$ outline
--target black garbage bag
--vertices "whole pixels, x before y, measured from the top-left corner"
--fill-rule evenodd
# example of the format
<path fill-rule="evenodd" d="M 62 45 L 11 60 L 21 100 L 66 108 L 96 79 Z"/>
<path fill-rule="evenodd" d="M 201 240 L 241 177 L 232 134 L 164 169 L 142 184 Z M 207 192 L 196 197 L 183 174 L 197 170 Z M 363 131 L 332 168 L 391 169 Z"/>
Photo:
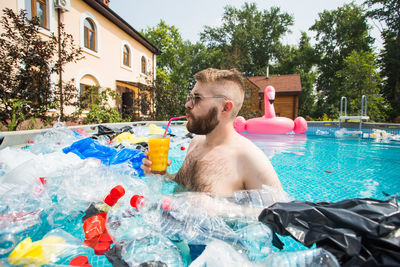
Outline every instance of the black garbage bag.
<path fill-rule="evenodd" d="M 96 139 L 100 136 L 106 136 L 111 140 L 116 136 L 121 133 L 124 132 L 128 132 L 133 133 L 133 130 L 131 126 L 125 126 L 121 128 L 113 128 L 103 125 L 98 125 L 97 128 L 98 132 L 97 133 L 92 135 L 93 140 L 94 139 Z"/>
<path fill-rule="evenodd" d="M 324 202 L 316 202 L 296 201 L 284 203 L 277 203 L 263 210 L 258 219 L 271 227 L 273 231 L 281 235 L 289 235 L 309 248 L 315 243 L 317 247 L 323 248 L 334 254 L 342 266 L 400 266 L 400 213 L 396 198 L 385 201 L 373 199 L 349 199 L 334 203 Z"/>

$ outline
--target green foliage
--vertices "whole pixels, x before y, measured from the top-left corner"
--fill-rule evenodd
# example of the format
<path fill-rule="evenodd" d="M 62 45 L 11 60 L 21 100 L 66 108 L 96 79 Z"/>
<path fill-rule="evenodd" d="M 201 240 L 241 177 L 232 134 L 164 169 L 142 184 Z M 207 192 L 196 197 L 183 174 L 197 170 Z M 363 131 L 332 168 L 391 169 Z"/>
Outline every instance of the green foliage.
<path fill-rule="evenodd" d="M 111 107 L 111 102 L 119 99 L 119 94 L 114 90 L 108 88 L 101 90 L 99 86 L 92 86 L 85 90 L 83 94 L 80 99 L 81 107 L 78 111 L 80 116 L 85 111 L 89 111 L 84 118 L 83 121 L 85 124 L 96 123 L 94 124 L 103 123 L 109 123 L 120 122 L 124 121 L 121 115 L 118 111 L 116 107 Z"/>
<path fill-rule="evenodd" d="M 182 91 L 177 84 L 173 83 L 169 78 L 167 74 L 160 69 L 157 69 L 157 77 L 155 89 L 155 97 L 156 109 L 155 120 L 168 120 L 172 117 L 176 116 L 180 116 L 185 113 L 185 101 L 187 93 Z"/>
<path fill-rule="evenodd" d="M 4 30 L 0 37 L 0 122 L 10 130 L 15 130 L 22 122 L 36 118 L 46 121 L 53 119 L 48 112 L 49 109 L 53 109 L 59 107 L 62 102 L 62 96 L 67 99 L 66 104 L 70 104 L 72 99 L 74 99 L 76 90 L 71 84 L 67 85 L 64 92 L 60 93 L 56 86 L 51 81 L 51 75 L 58 72 L 67 63 L 78 59 L 80 49 L 73 49 L 73 43 L 72 36 L 66 34 L 63 30 L 63 26 L 61 25 L 60 39 L 62 43 L 61 51 L 58 50 L 58 43 L 59 39 L 52 34 L 49 38 L 42 38 L 42 36 L 38 31 L 40 25 L 37 18 L 29 20 L 25 11 L 21 10 L 19 14 L 15 14 L 11 9 L 7 8 L 3 10 L 4 14 L 1 19 L 1 26 Z M 60 51 L 61 59 L 57 57 Z"/>
<path fill-rule="evenodd" d="M 293 17 L 286 13 L 282 13 L 279 7 L 273 7 L 269 10 L 258 11 L 256 4 L 245 3 L 241 9 L 237 9 L 231 6 L 226 6 L 224 14 L 222 18 L 222 26 L 218 27 L 214 27 L 206 26 L 204 31 L 201 34 L 201 41 L 207 45 L 207 47 L 220 50 L 223 57 L 220 68 L 236 68 L 244 72 L 244 74 L 249 76 L 264 75 L 266 67 L 276 57 L 277 51 L 280 45 L 280 38 L 289 31 L 288 27 L 293 25 Z"/>
<path fill-rule="evenodd" d="M 318 121 L 333 121 L 332 118 L 331 118 L 325 113 L 322 115 L 323 116 L 316 119 Z"/>
<path fill-rule="evenodd" d="M 380 57 L 381 66 L 382 66 L 381 74 L 383 78 L 383 84 L 382 93 L 387 102 L 390 103 L 392 109 L 389 113 L 392 119 L 400 115 L 400 22 L 400 0 L 368 0 L 364 2 L 370 9 L 366 14 L 371 18 L 383 22 L 382 36 L 384 40 L 384 48 L 381 52 Z"/>
<path fill-rule="evenodd" d="M 354 4 L 348 4 L 331 11 L 325 11 L 319 14 L 319 18 L 310 29 L 316 32 L 316 43 L 315 47 L 320 59 L 317 65 L 319 74 L 317 78 L 316 86 L 317 92 L 317 105 L 314 116 L 319 118 L 324 111 L 330 116 L 337 116 L 341 96 L 346 96 L 348 92 L 344 88 L 342 84 L 342 80 L 337 78 L 336 73 L 345 67 L 345 59 L 354 51 L 371 51 L 371 44 L 373 40 L 368 33 L 369 28 L 365 14 L 362 8 Z"/>
<path fill-rule="evenodd" d="M 192 73 L 188 63 L 190 60 L 190 52 L 191 46 L 189 42 L 183 42 L 180 34 L 174 26 L 169 26 L 162 20 L 155 28 L 147 28 L 142 34 L 162 51 L 161 55 L 157 57 L 157 63 L 155 87 L 154 91 L 155 105 L 156 112 L 155 117 L 158 120 L 166 120 L 173 116 L 183 115 L 185 108 L 184 105 L 186 96 L 190 88 L 190 84 Z"/>
<path fill-rule="evenodd" d="M 53 60 L 53 55 L 54 43 L 42 39 L 37 31 L 39 24 L 37 20 L 28 21 L 26 14 L 23 10 L 17 15 L 10 9 L 4 9 L 4 15 L 1 20 L 1 25 L 6 31 L 1 34 L 0 41 L 0 108 L 0 119 L 2 124 L 6 126 L 8 130 L 14 130 L 24 121 L 34 117 L 46 118 L 45 110 L 55 107 L 55 100 L 51 97 L 50 82 L 51 67 L 49 63 Z"/>
<path fill-rule="evenodd" d="M 386 114 L 388 105 L 384 99 L 380 94 L 380 90 L 379 86 L 381 83 L 381 78 L 376 66 L 375 57 L 371 52 L 363 51 L 352 51 L 350 55 L 344 60 L 344 67 L 336 73 L 336 77 L 342 81 L 342 89 L 346 92 L 346 96 L 349 100 L 348 111 L 349 114 L 360 114 L 361 110 L 361 96 L 363 95 L 367 96 L 368 108 L 367 112 L 372 121 L 384 121 L 387 119 Z"/>
<path fill-rule="evenodd" d="M 314 48 L 310 45 L 310 38 L 303 31 L 298 47 L 292 46 L 282 46 L 278 55 L 278 63 L 274 69 L 277 73 L 284 74 L 291 74 L 296 73 L 300 74 L 302 88 L 302 92 L 299 98 L 299 115 L 305 117 L 312 115 L 316 96 L 313 92 L 317 75 L 313 68 L 315 66 L 319 59 Z"/>

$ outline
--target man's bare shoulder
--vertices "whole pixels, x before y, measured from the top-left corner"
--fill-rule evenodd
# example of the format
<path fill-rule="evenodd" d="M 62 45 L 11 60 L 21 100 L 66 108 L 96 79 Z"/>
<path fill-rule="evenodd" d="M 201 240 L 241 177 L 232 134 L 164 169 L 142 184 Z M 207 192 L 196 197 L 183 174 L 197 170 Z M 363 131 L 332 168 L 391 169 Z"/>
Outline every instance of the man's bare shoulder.
<path fill-rule="evenodd" d="M 239 156 L 251 159 L 255 157 L 259 157 L 266 158 L 266 156 L 259 147 L 255 145 L 252 141 L 247 138 L 240 135 L 236 138 L 235 143 L 235 145 L 237 148 L 239 152 Z"/>
<path fill-rule="evenodd" d="M 263 183 L 264 184 L 275 187 L 279 189 L 282 189 L 280 182 L 276 173 L 270 161 L 264 152 L 250 140 L 242 136 L 237 140 L 237 147 L 242 149 L 238 149 L 238 165 L 242 176 L 244 180 L 245 189 L 260 189 Z"/>

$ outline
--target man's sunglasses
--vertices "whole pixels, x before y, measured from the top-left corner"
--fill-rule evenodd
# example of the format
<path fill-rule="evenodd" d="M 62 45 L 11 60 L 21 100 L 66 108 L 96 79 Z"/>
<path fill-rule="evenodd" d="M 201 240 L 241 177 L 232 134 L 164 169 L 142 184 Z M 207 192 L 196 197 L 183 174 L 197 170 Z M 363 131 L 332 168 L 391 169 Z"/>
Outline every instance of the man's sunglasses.
<path fill-rule="evenodd" d="M 198 104 L 201 100 L 208 98 L 222 98 L 226 100 L 230 100 L 226 97 L 221 95 L 211 96 L 204 96 L 189 94 L 188 96 L 187 94 L 186 102 L 190 102 L 190 104 L 194 106 Z"/>

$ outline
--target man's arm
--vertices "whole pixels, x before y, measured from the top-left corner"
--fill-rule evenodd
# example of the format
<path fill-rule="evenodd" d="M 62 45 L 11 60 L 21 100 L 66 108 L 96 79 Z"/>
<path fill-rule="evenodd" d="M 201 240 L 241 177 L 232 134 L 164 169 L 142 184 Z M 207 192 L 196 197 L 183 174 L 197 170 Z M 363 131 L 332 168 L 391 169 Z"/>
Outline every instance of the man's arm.
<path fill-rule="evenodd" d="M 282 186 L 278 177 L 270 161 L 267 157 L 259 148 L 253 144 L 247 150 L 240 155 L 239 160 L 240 164 L 242 164 L 244 186 L 246 190 L 255 189 L 261 189 L 263 184 L 273 187 L 277 189 L 283 190 Z"/>

